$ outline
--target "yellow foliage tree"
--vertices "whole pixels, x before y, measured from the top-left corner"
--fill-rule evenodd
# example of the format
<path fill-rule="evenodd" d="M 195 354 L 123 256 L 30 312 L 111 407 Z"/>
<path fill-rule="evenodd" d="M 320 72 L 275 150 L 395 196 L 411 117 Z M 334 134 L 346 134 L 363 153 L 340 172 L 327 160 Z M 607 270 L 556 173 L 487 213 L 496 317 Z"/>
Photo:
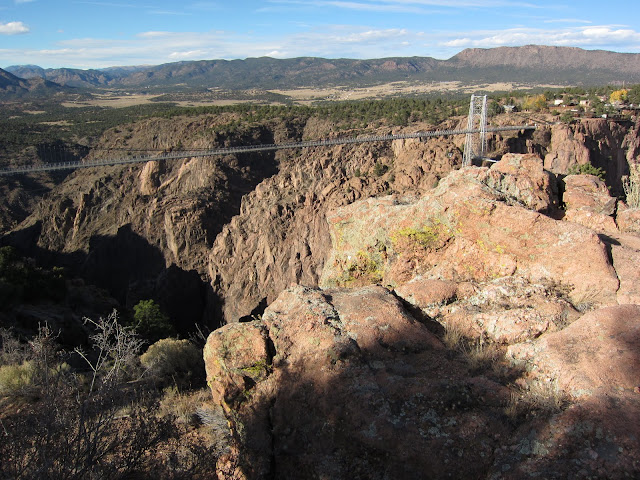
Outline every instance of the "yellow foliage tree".
<path fill-rule="evenodd" d="M 538 94 L 540 95 L 526 97 L 522 105 L 523 110 L 533 111 L 538 112 L 547 109 L 547 100 L 544 94 Z"/>
<path fill-rule="evenodd" d="M 610 103 L 626 101 L 628 97 L 628 90 L 626 89 L 620 89 L 622 90 L 617 90 L 611 93 L 610 98 Z"/>

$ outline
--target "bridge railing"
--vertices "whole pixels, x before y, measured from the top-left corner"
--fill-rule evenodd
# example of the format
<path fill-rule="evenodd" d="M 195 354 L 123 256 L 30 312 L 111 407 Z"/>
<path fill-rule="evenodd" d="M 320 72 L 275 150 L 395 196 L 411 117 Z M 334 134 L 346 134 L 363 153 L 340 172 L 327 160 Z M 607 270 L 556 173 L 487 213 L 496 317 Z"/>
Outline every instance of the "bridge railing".
<path fill-rule="evenodd" d="M 381 142 L 405 139 L 420 138 L 428 138 L 442 136 L 465 135 L 471 133 L 528 130 L 536 129 L 535 125 L 518 125 L 514 126 L 490 127 L 483 129 L 438 130 L 399 134 L 379 135 L 318 140 L 310 141 L 270 144 L 249 145 L 202 150 L 191 150 L 171 152 L 160 155 L 139 155 L 130 157 L 108 158 L 80 161 L 72 161 L 20 166 L 0 169 L 0 175 L 22 174 L 46 171 L 65 170 L 103 166 L 143 163 L 151 161 L 171 160 L 187 158 L 217 156 L 278 150 L 343 145 L 363 143 Z"/>

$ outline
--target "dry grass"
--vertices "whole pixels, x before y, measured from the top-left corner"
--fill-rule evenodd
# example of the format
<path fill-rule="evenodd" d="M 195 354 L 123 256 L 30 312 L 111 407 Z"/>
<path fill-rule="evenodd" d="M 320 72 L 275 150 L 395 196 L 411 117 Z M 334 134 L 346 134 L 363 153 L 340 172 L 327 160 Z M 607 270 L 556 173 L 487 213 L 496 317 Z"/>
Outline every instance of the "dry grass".
<path fill-rule="evenodd" d="M 297 103 L 310 103 L 316 101 L 333 101 L 356 100 L 384 98 L 389 96 L 425 94 L 437 92 L 457 92 L 466 94 L 475 92 L 479 90 L 488 91 L 507 91 L 530 87 L 530 85 L 500 82 L 491 84 L 471 85 L 465 85 L 457 81 L 420 83 L 421 82 L 406 82 L 400 81 L 385 84 L 359 88 L 353 87 L 304 88 L 280 90 L 272 90 L 272 92 L 290 97 Z M 551 88 L 554 86 L 545 86 Z"/>
<path fill-rule="evenodd" d="M 450 322 L 444 325 L 444 332 L 443 341 L 449 350 L 460 350 L 463 341 L 466 337 L 465 333 L 459 324 L 454 322 Z"/>
<path fill-rule="evenodd" d="M 640 208 L 640 165 L 636 164 L 632 164 L 630 167 L 630 175 L 623 177 L 623 185 L 627 203 L 630 208 Z"/>
<path fill-rule="evenodd" d="M 472 341 L 467 343 L 463 350 L 467 362 L 472 370 L 480 370 L 494 367 L 499 357 L 499 351 L 496 346 L 487 342 L 482 336 Z"/>
<path fill-rule="evenodd" d="M 404 82 L 400 81 L 366 87 L 354 87 L 344 86 L 321 88 L 304 87 L 293 89 L 271 90 L 267 92 L 283 95 L 292 99 L 294 103 L 303 105 L 321 101 L 334 101 L 378 99 L 396 96 L 418 95 L 442 92 L 457 92 L 463 94 L 469 94 L 480 90 L 485 91 L 508 91 L 539 86 L 518 83 L 500 82 L 489 84 L 465 85 L 457 81 L 419 83 L 421 82 Z M 96 94 L 92 99 L 75 102 L 66 102 L 62 105 L 69 108 L 91 106 L 120 108 L 153 103 L 155 98 L 162 95 L 142 94 Z M 252 90 L 235 92 L 219 89 L 219 93 L 224 93 L 226 98 L 215 98 L 200 100 L 183 100 L 173 101 L 180 106 L 220 106 L 254 102 L 247 98 L 247 93 L 251 97 Z M 542 88 L 556 88 L 556 85 L 543 85 Z M 34 111 L 26 113 L 45 113 Z"/>
<path fill-rule="evenodd" d="M 511 391 L 510 399 L 508 404 L 505 408 L 505 414 L 512 418 L 536 412 L 546 414 L 553 414 L 561 411 L 568 402 L 568 398 L 564 392 L 559 387 L 557 380 L 548 380 L 546 381 L 538 380 L 531 383 L 525 388 L 520 388 Z"/>
<path fill-rule="evenodd" d="M 471 370 L 481 370 L 494 367 L 498 361 L 501 355 L 499 348 L 495 345 L 489 342 L 482 336 L 476 336 L 456 322 L 450 322 L 445 325 L 444 335 L 442 339 L 445 344 L 450 350 L 454 350 L 461 353 Z"/>
<path fill-rule="evenodd" d="M 158 414 L 163 419 L 173 419 L 176 425 L 191 431 L 193 435 L 197 435 L 216 458 L 228 451 L 231 441 L 231 434 L 228 423 L 220 406 L 216 405 L 212 402 L 210 390 L 205 389 L 183 393 L 174 388 L 167 388 L 160 402 Z"/>
<path fill-rule="evenodd" d="M 62 103 L 63 106 L 69 108 L 78 107 L 78 108 L 90 106 L 121 108 L 152 103 L 154 98 L 155 98 L 161 95 L 133 94 L 131 95 L 94 95 L 93 99 L 79 102 L 66 102 Z"/>
<path fill-rule="evenodd" d="M 194 392 L 181 393 L 176 387 L 168 387 L 164 392 L 163 396 L 160 402 L 159 413 L 162 416 L 173 416 L 179 423 L 190 424 L 197 422 L 198 418 L 197 412 L 202 407 L 204 403 L 211 400 L 211 395 L 208 389 L 199 390 Z"/>

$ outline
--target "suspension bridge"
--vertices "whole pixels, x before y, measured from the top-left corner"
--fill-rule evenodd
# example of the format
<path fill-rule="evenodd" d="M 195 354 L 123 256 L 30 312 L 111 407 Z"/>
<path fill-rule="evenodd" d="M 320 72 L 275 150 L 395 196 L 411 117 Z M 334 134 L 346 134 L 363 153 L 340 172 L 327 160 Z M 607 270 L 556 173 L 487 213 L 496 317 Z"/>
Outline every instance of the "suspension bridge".
<path fill-rule="evenodd" d="M 398 134 L 364 136 L 285 143 L 249 145 L 210 149 L 184 150 L 153 155 L 144 155 L 96 159 L 27 165 L 0 169 L 0 175 L 25 174 L 44 171 L 69 170 L 102 166 L 119 165 L 157 161 L 167 161 L 186 158 L 220 156 L 235 154 L 293 149 L 390 141 L 404 139 L 427 138 L 458 135 L 466 135 L 465 148 L 463 155 L 463 166 L 471 165 L 474 159 L 484 159 L 486 152 L 486 135 L 490 132 L 497 132 L 527 130 L 534 130 L 536 125 L 517 125 L 494 127 L 487 127 L 487 97 L 472 95 L 471 99 L 467 129 L 438 130 Z"/>

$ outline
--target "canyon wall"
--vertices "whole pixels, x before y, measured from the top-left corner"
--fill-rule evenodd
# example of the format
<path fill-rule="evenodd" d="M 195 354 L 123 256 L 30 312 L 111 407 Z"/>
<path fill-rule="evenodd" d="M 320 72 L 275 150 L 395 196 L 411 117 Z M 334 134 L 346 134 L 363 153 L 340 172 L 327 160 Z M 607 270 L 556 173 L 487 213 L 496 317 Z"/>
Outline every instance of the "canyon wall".
<path fill-rule="evenodd" d="M 35 207 L 34 211 L 2 239 L 51 264 L 63 265 L 108 290 L 127 307 L 148 296 L 160 300 L 176 322 L 217 324 L 257 315 L 291 283 L 317 285 L 329 252 L 330 238 L 326 212 L 360 199 L 389 194 L 419 195 L 436 186 L 441 178 L 461 164 L 463 136 L 341 146 L 163 162 L 129 166 L 95 168 L 73 172 Z M 93 155 L 115 154 L 121 149 L 207 148 L 240 144 L 273 143 L 351 135 L 334 131 L 330 122 L 321 118 L 274 120 L 229 128 L 237 118 L 232 114 L 145 120 L 107 133 Z M 637 161 L 640 147 L 639 126 L 592 118 L 569 125 L 540 126 L 535 132 L 515 132 L 489 135 L 489 150 L 498 157 L 508 152 L 535 153 L 544 158 L 544 167 L 561 178 L 571 166 L 589 163 L 607 170 L 607 183 L 616 195 L 620 190 L 620 176 L 628 173 L 628 164 Z M 408 132 L 434 128 L 418 124 L 403 128 L 381 128 L 375 133 Z M 496 124 L 517 124 L 509 115 L 494 118 Z M 438 128 L 454 128 L 466 122 L 459 117 Z M 180 311 L 186 297 L 193 306 L 186 315 Z"/>

